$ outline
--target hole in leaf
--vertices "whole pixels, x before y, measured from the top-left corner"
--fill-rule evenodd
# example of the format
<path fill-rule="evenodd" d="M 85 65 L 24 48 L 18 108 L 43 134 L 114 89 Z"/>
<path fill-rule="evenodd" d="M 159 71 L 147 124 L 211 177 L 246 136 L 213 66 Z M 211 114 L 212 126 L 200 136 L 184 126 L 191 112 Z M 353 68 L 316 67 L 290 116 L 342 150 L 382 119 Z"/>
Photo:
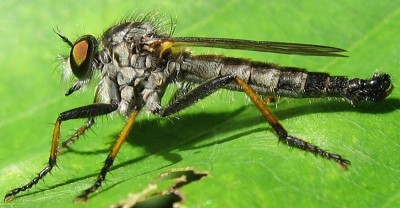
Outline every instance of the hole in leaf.
<path fill-rule="evenodd" d="M 166 172 L 155 178 L 151 184 L 145 189 L 141 193 L 129 194 L 128 198 L 122 201 L 117 204 L 111 205 L 110 208 L 138 208 L 161 207 L 178 207 L 183 200 L 183 196 L 179 189 L 180 188 L 191 183 L 199 180 L 208 175 L 208 173 L 195 171 L 193 168 L 187 168 L 183 169 L 174 169 L 170 171 Z"/>

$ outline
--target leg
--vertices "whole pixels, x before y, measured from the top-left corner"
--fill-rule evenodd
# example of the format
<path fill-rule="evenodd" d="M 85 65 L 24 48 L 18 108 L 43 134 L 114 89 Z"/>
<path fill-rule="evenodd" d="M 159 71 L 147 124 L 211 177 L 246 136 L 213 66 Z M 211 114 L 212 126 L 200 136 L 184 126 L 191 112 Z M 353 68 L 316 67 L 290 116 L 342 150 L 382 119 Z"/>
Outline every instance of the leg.
<path fill-rule="evenodd" d="M 48 164 L 45 168 L 40 171 L 37 176 L 33 178 L 30 182 L 20 187 L 14 189 L 9 192 L 5 195 L 4 201 L 8 202 L 13 200 L 18 193 L 26 190 L 31 188 L 32 186 L 36 184 L 48 174 L 56 164 L 56 158 L 58 151 L 58 147 L 60 131 L 61 122 L 72 119 L 85 118 L 91 118 L 97 116 L 104 115 L 112 112 L 118 109 L 118 105 L 114 102 L 111 104 L 93 104 L 77 108 L 61 113 L 58 117 L 56 121 L 54 129 L 53 134 L 52 144 Z"/>
<path fill-rule="evenodd" d="M 192 105 L 199 100 L 200 100 L 206 97 L 222 87 L 227 84 L 232 82 L 235 78 L 232 76 L 225 76 L 221 77 L 217 77 L 210 80 L 196 87 L 196 88 L 185 94 L 181 97 L 175 100 L 171 103 L 166 108 L 159 111 L 160 112 L 154 112 L 158 115 L 162 116 L 166 116 L 174 114 Z"/>
<path fill-rule="evenodd" d="M 241 86 L 243 90 L 250 98 L 263 115 L 267 120 L 270 125 L 271 125 L 275 132 L 278 136 L 280 141 L 284 141 L 287 145 L 295 147 L 321 156 L 335 161 L 345 170 L 350 163 L 350 161 L 343 158 L 337 154 L 330 153 L 312 144 L 298 138 L 288 135 L 288 133 L 279 122 L 277 119 L 270 111 L 263 102 L 261 98 L 257 95 L 255 91 L 242 80 L 238 78 L 235 78 L 236 83 Z"/>
<path fill-rule="evenodd" d="M 104 165 L 100 172 L 97 179 L 93 185 L 89 188 L 83 191 L 82 194 L 77 197 L 76 201 L 87 201 L 88 199 L 89 194 L 93 193 L 94 192 L 100 187 L 102 183 L 105 179 L 106 175 L 113 163 L 115 158 L 119 151 L 122 145 L 127 138 L 133 126 L 136 116 L 139 112 L 140 111 L 133 111 L 129 117 L 129 118 L 114 145 L 106 160 Z"/>
<path fill-rule="evenodd" d="M 312 144 L 298 138 L 288 135 L 287 131 L 283 127 L 279 122 L 277 118 L 273 115 L 261 99 L 251 87 L 247 85 L 247 83 L 240 79 L 232 76 L 226 76 L 222 77 L 218 77 L 210 80 L 200 85 L 199 86 L 183 96 L 177 99 L 164 109 L 159 112 L 158 115 L 163 116 L 167 116 L 178 112 L 191 105 L 197 101 L 204 98 L 217 90 L 225 85 L 235 81 L 243 90 L 250 98 L 263 115 L 267 120 L 267 122 L 271 125 L 275 132 L 278 136 L 280 141 L 284 141 L 288 146 L 296 147 L 304 150 L 321 156 L 335 161 L 345 170 L 350 163 L 350 161 L 343 158 L 339 155 L 328 152 Z"/>
<path fill-rule="evenodd" d="M 74 142 L 79 139 L 79 137 L 85 133 L 86 131 L 87 130 L 91 128 L 91 127 L 95 122 L 94 123 L 94 118 L 90 117 L 92 118 L 88 118 L 88 119 L 85 123 L 85 124 L 80 127 L 70 138 L 65 141 L 61 143 L 61 147 L 59 147 L 58 152 L 59 153 L 63 151 L 63 150 L 69 146 Z"/>
<path fill-rule="evenodd" d="M 70 138 L 63 142 L 62 142 L 61 146 L 58 150 L 59 153 L 69 146 L 74 142 L 79 139 L 79 137 L 85 133 L 86 131 L 87 130 L 91 128 L 91 127 L 95 122 L 94 118 L 93 117 L 89 117 L 85 124 L 80 127 Z M 97 86 L 96 90 L 95 95 L 93 102 L 94 103 L 100 103 L 99 98 L 98 100 L 99 94 L 99 89 Z M 66 37 L 55 31 L 63 40 L 65 42 L 70 43 L 70 42 Z"/>
<path fill-rule="evenodd" d="M 208 81 L 199 86 L 183 96 L 174 101 L 166 108 L 159 111 L 155 113 L 161 116 L 167 116 L 175 113 L 191 105 L 197 101 L 209 95 L 225 85 L 232 82 L 235 78 L 232 76 L 225 76 L 223 77 L 218 77 Z M 136 117 L 139 111 L 133 111 L 130 116 L 126 124 L 115 143 L 105 162 L 103 167 L 100 172 L 97 179 L 93 185 L 87 189 L 82 192 L 83 193 L 76 198 L 77 202 L 83 201 L 87 201 L 90 194 L 96 191 L 100 187 L 102 183 L 105 179 L 106 175 L 113 163 L 115 158 L 119 151 L 122 145 L 126 139 L 133 126 Z"/>

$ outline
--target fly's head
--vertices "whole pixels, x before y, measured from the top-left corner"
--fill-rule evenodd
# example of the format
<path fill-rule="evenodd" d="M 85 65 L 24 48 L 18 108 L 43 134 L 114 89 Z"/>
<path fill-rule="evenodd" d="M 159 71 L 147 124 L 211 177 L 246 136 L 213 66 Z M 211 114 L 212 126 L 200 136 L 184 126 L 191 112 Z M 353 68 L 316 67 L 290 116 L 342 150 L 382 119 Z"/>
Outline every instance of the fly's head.
<path fill-rule="evenodd" d="M 358 101 L 364 100 L 365 101 L 380 101 L 386 98 L 393 91 L 394 87 L 391 82 L 390 75 L 386 74 L 381 74 L 375 73 L 371 79 L 367 80 L 355 79 L 349 80 L 349 86 L 347 98 L 348 97 L 352 103 Z"/>
<path fill-rule="evenodd" d="M 93 73 L 94 63 L 94 57 L 97 52 L 98 42 L 94 36 L 90 35 L 85 35 L 80 37 L 73 43 L 63 35 L 55 31 L 57 35 L 59 35 L 63 41 L 67 43 L 71 48 L 69 56 L 66 62 L 65 71 L 66 69 L 68 74 L 72 73 L 78 79 L 75 83 L 65 94 L 67 96 L 78 90 L 87 83 L 88 83 L 91 78 Z"/>

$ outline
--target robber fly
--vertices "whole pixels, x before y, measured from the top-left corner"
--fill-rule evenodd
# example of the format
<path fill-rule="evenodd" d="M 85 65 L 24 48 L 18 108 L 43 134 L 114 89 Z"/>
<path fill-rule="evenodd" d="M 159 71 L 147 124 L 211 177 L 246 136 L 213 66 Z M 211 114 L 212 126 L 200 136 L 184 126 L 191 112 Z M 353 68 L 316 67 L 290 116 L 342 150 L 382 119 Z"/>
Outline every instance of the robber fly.
<path fill-rule="evenodd" d="M 331 76 L 326 73 L 308 72 L 302 68 L 280 66 L 270 63 L 251 61 L 246 59 L 226 57 L 221 55 L 194 55 L 181 47 L 206 47 L 316 56 L 343 56 L 344 50 L 337 48 L 317 45 L 218 38 L 190 37 L 173 37 L 162 30 L 160 25 L 150 15 L 145 17 L 125 20 L 107 29 L 99 40 L 91 35 L 83 35 L 73 42 L 59 32 L 55 31 L 61 39 L 71 47 L 70 55 L 65 60 L 65 70 L 71 71 L 78 81 L 64 94 L 67 96 L 77 91 L 87 84 L 96 73 L 101 77 L 95 92 L 94 103 L 60 113 L 55 123 L 48 165 L 26 184 L 12 190 L 5 195 L 5 201 L 12 201 L 18 193 L 30 189 L 48 174 L 57 163 L 57 157 L 61 150 L 69 146 L 88 130 L 94 123 L 96 117 L 114 112 L 118 112 L 126 118 L 126 123 L 111 150 L 94 184 L 79 195 L 77 200 L 85 200 L 101 186 L 121 147 L 132 128 L 137 115 L 143 108 L 155 115 L 163 117 L 172 115 L 190 106 L 221 88 L 243 92 L 249 97 L 272 127 L 279 139 L 286 144 L 334 161 L 345 169 L 351 162 L 338 154 L 329 152 L 301 139 L 289 134 L 267 107 L 261 96 L 276 97 L 282 96 L 296 98 L 336 97 L 346 99 L 352 104 L 361 101 L 380 101 L 386 98 L 394 88 L 389 75 L 376 73 L 369 79 L 349 78 L 342 76 Z M 68 120 L 85 118 L 88 120 L 71 137 L 60 144 L 60 129 L 61 123 Z M 196 87 L 189 88 L 184 84 L 179 88 L 167 106 L 162 106 L 160 102 L 167 87 L 174 83 L 188 83 Z"/>

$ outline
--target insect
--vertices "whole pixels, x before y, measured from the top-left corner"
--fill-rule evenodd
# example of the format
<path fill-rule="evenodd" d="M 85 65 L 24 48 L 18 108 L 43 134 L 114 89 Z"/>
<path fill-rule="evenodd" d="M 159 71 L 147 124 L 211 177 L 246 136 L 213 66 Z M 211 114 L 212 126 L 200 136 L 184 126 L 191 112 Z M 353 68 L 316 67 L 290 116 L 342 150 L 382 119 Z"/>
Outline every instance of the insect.
<path fill-rule="evenodd" d="M 99 39 L 91 35 L 83 35 L 73 42 L 59 32 L 55 31 L 58 36 L 71 47 L 70 54 L 65 60 L 65 70 L 76 77 L 76 83 L 64 94 L 67 96 L 81 89 L 97 74 L 101 77 L 96 89 L 93 104 L 75 108 L 60 113 L 55 122 L 48 165 L 43 169 L 28 183 L 12 190 L 5 195 L 4 201 L 12 201 L 17 194 L 31 188 L 52 171 L 57 162 L 57 157 L 61 150 L 71 145 L 93 125 L 96 117 L 117 112 L 126 118 L 126 123 L 111 149 L 98 176 L 93 185 L 82 192 L 76 199 L 84 201 L 101 186 L 120 149 L 132 128 L 139 112 L 144 109 L 158 116 L 163 117 L 173 115 L 222 88 L 243 92 L 251 99 L 281 141 L 290 146 L 310 152 L 336 162 L 345 170 L 351 162 L 338 154 L 329 152 L 297 137 L 290 135 L 270 111 L 260 96 L 273 97 L 283 96 L 297 98 L 335 97 L 346 99 L 352 104 L 363 101 L 380 101 L 385 99 L 394 89 L 389 75 L 376 73 L 369 79 L 349 78 L 342 76 L 331 76 L 325 73 L 308 72 L 304 69 L 293 67 L 284 67 L 269 63 L 252 61 L 240 58 L 227 57 L 220 55 L 194 55 L 181 47 L 208 47 L 315 56 L 330 56 L 343 57 L 344 50 L 337 48 L 317 45 L 232 39 L 195 37 L 172 37 L 173 25 L 170 29 L 170 33 L 163 31 L 161 23 L 156 21 L 152 14 L 143 17 L 129 18 L 107 29 Z M 64 121 L 83 118 L 88 119 L 70 138 L 60 143 L 60 127 Z M 164 95 L 166 88 L 172 84 L 177 84 L 178 88 L 167 106 L 162 106 L 160 102 Z"/>

